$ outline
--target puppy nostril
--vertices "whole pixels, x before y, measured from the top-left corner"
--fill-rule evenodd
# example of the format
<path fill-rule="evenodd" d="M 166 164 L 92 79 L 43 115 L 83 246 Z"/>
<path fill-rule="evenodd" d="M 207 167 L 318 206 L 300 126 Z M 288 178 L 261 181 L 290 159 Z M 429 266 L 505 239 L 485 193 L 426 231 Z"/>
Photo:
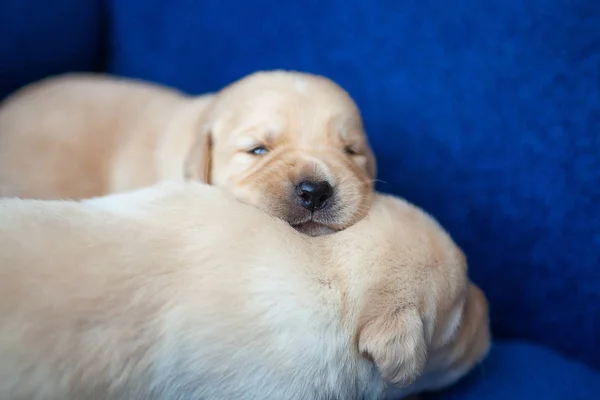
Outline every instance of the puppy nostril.
<path fill-rule="evenodd" d="M 308 193 L 307 193 L 304 192 L 299 195 L 303 202 L 307 203 L 311 202 L 311 195 Z"/>
<path fill-rule="evenodd" d="M 322 195 L 318 200 L 318 201 L 316 205 L 317 208 L 321 208 L 329 198 L 331 196 L 327 195 Z"/>
<path fill-rule="evenodd" d="M 317 182 L 309 181 L 304 181 L 296 186 L 296 191 L 301 200 L 301 205 L 312 212 L 322 209 L 326 205 L 327 201 L 333 194 L 333 188 L 328 182 L 324 181 Z"/>

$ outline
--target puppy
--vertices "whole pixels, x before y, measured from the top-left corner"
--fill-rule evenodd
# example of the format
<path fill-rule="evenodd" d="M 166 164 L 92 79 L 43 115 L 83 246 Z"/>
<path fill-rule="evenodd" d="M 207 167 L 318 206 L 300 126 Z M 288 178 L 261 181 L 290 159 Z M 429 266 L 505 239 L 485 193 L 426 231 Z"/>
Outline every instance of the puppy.
<path fill-rule="evenodd" d="M 85 399 L 246 399 L 250 400 L 281 399 L 378 399 L 443 387 L 455 381 L 485 356 L 489 346 L 487 303 L 483 294 L 468 281 L 465 259 L 459 248 L 433 219 L 401 199 L 377 194 L 369 214 L 355 225 L 335 234 L 314 238 L 299 233 L 283 221 L 235 200 L 231 193 L 200 183 L 163 183 L 152 187 L 81 202 L 0 199 L 0 399 Z"/>
<path fill-rule="evenodd" d="M 0 110 L 0 196 L 46 199 L 83 199 L 147 186 L 161 180 L 194 179 L 225 188 L 242 200 L 287 221 L 299 230 L 312 235 L 329 233 L 346 228 L 364 216 L 369 207 L 376 167 L 357 106 L 344 90 L 324 77 L 298 72 L 271 71 L 252 74 L 214 94 L 190 97 L 175 90 L 143 82 L 100 75 L 74 74 L 47 79 L 24 88 L 5 101 Z"/>

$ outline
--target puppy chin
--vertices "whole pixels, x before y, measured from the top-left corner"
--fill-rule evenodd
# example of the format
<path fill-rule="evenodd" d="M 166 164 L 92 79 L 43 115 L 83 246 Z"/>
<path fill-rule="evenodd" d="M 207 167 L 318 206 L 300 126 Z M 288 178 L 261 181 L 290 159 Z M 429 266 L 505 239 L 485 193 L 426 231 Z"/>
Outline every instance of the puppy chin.
<path fill-rule="evenodd" d="M 310 221 L 296 225 L 292 225 L 296 230 L 300 232 L 309 236 L 314 236 L 312 237 L 327 235 L 336 232 L 336 230 L 332 228 L 318 223 L 313 221 Z"/>

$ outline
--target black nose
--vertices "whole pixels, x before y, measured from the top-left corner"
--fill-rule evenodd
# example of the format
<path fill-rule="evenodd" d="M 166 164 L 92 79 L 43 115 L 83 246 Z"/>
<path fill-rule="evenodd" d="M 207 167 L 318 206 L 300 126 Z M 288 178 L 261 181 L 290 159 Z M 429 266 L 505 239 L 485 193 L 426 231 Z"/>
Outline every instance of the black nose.
<path fill-rule="evenodd" d="M 328 182 L 324 181 L 316 182 L 308 181 L 304 181 L 296 186 L 296 191 L 300 199 L 301 205 L 312 212 L 322 209 L 325 205 L 327 201 L 333 194 L 333 188 Z"/>

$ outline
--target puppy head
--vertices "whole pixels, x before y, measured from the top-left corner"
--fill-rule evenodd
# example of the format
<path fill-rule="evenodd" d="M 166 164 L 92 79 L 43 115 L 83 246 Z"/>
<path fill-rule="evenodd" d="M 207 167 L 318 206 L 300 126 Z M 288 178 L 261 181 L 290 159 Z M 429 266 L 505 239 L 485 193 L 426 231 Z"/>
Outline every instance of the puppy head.
<path fill-rule="evenodd" d="M 367 212 L 370 204 L 376 170 L 375 161 L 365 134 L 357 106 L 345 91 L 326 78 L 303 73 L 276 71 L 255 73 L 229 86 L 218 93 L 203 118 L 203 128 L 187 164 L 187 175 L 228 189 L 241 200 L 256 206 L 288 222 L 302 232 L 313 235 L 318 235 L 344 229 L 362 218 Z"/>
<path fill-rule="evenodd" d="M 359 353 L 374 362 L 385 380 L 393 386 L 406 387 L 418 381 L 424 372 L 443 373 L 455 365 L 470 366 L 485 353 L 489 344 L 487 321 L 487 306 L 481 292 L 468 284 L 466 258 L 446 232 L 430 217 L 415 207 L 397 198 L 377 194 L 374 199 L 370 213 L 365 219 L 337 235 L 336 258 L 350 264 L 349 293 L 355 303 L 349 315 L 355 318 L 356 340 Z M 447 346 L 454 346 L 457 352 L 450 352 Z M 468 340 L 476 340 L 478 344 L 471 345 Z"/>

